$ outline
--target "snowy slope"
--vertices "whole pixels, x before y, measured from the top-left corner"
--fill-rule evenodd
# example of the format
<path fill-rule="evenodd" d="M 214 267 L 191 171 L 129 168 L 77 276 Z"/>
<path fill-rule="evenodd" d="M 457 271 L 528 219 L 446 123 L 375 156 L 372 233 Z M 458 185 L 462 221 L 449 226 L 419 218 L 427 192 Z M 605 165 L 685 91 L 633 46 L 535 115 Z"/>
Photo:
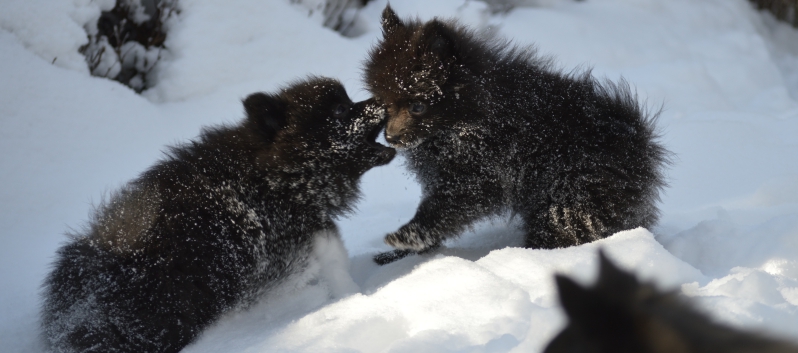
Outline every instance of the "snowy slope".
<path fill-rule="evenodd" d="M 679 290 L 720 321 L 798 339 L 798 32 L 752 9 L 746 0 L 539 0 L 507 13 L 491 14 L 484 3 L 464 0 L 394 0 L 391 4 L 401 16 L 456 17 L 475 27 L 494 30 L 518 43 L 535 44 L 543 54 L 555 56 L 564 69 L 589 66 L 597 76 L 630 80 L 652 109 L 664 107 L 660 121 L 666 146 L 677 154 L 662 203 L 663 219 L 658 228 L 630 230 L 586 246 L 547 251 L 517 248 L 521 237 L 509 219 L 483 223 L 433 256 L 411 257 L 380 268 L 369 257 L 387 249 L 381 238 L 411 218 L 420 195 L 418 186 L 398 161 L 367 173 L 362 184 L 365 196 L 357 213 L 339 223 L 349 255 L 349 272 L 357 287 L 344 292 L 335 289 L 341 275 L 322 270 L 294 279 L 245 312 L 228 314 L 185 352 L 536 352 L 563 326 L 551 275 L 556 272 L 570 274 L 586 284 L 595 276 L 596 250 L 600 245 L 623 266 L 664 288 Z M 235 121 L 243 116 L 240 99 L 252 91 L 273 90 L 290 80 L 312 73 L 340 78 L 354 100 L 368 98 L 360 80 L 360 65 L 370 45 L 379 39 L 379 14 L 387 1 L 375 1 L 358 14 L 366 34 L 348 39 L 321 26 L 321 19 L 289 1 L 233 0 L 223 3 L 207 0 L 182 1 L 182 12 L 171 25 L 167 44 L 171 54 L 160 66 L 157 86 L 141 95 L 112 81 L 91 77 L 76 49 L 87 40 L 81 26 L 96 19 L 109 1 L 69 0 L 0 0 L 0 352 L 42 352 L 37 334 L 38 289 L 65 231 L 82 227 L 94 202 L 159 159 L 164 146 L 196 136 L 201 126 Z"/>

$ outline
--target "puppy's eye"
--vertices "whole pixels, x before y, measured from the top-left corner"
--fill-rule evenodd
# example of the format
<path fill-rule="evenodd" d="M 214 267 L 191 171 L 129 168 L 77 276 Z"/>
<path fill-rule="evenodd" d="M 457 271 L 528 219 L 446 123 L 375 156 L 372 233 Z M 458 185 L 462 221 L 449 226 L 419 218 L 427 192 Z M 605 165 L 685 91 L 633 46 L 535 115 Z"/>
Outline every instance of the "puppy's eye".
<path fill-rule="evenodd" d="M 349 109 L 348 105 L 344 104 L 339 104 L 334 108 L 333 113 L 334 117 L 342 117 L 346 115 L 348 113 Z"/>
<path fill-rule="evenodd" d="M 423 114 L 426 110 L 427 108 L 425 104 L 419 102 L 415 102 L 410 105 L 409 112 L 413 115 L 419 115 Z"/>

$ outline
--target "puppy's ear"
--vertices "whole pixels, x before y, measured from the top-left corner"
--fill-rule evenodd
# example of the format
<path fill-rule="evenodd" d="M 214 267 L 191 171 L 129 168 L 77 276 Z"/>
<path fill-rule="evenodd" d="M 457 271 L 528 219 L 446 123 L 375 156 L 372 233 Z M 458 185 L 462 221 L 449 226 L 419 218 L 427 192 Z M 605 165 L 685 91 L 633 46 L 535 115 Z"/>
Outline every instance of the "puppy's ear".
<path fill-rule="evenodd" d="M 282 129 L 287 124 L 286 113 L 286 103 L 278 97 L 260 92 L 249 95 L 243 102 L 245 110 L 247 114 L 247 119 L 256 126 L 264 134 L 269 137 L 273 137 L 276 132 Z"/>
<path fill-rule="evenodd" d="M 444 63 L 449 63 L 457 59 L 454 37 L 456 35 L 444 23 L 437 19 L 434 19 L 423 26 L 422 41 L 420 48 L 424 54 L 430 54 L 435 58 Z"/>
<path fill-rule="evenodd" d="M 381 21 L 382 25 L 383 35 L 386 36 L 394 32 L 398 28 L 404 27 L 404 24 L 401 20 L 388 4 L 385 8 L 382 13 L 382 17 Z"/>
<path fill-rule="evenodd" d="M 596 289 L 618 298 L 631 297 L 638 289 L 641 286 L 636 277 L 632 274 L 622 270 L 613 263 L 601 248 L 599 254 L 600 269 L 596 287 Z"/>

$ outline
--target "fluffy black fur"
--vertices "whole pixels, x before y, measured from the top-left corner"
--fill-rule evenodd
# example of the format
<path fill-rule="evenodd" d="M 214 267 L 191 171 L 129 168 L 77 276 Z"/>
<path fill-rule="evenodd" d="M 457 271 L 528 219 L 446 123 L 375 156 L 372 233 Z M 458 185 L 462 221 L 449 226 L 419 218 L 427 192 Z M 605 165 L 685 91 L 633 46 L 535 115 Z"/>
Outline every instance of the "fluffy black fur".
<path fill-rule="evenodd" d="M 276 94 L 255 93 L 244 100 L 247 117 L 240 124 L 206 129 L 198 140 L 171 149 L 169 156 L 132 181 L 98 207 L 87 228 L 59 250 L 52 271 L 44 283 L 43 330 L 54 352 L 178 352 L 223 312 L 253 301 L 262 291 L 306 265 L 314 237 L 320 234 L 339 237 L 332 218 L 350 210 L 358 196 L 358 180 L 367 169 L 390 162 L 396 151 L 374 142 L 382 127 L 382 110 L 371 101 L 352 103 L 341 84 L 333 79 L 314 78 L 296 83 Z"/>
<path fill-rule="evenodd" d="M 552 68 L 550 61 L 539 58 L 532 49 L 512 46 L 503 41 L 478 36 L 455 22 L 436 19 L 426 22 L 400 20 L 387 6 L 382 17 L 383 39 L 371 51 L 365 66 L 365 80 L 369 89 L 386 108 L 388 115 L 385 137 L 393 146 L 404 149 L 410 169 L 416 174 L 423 188 L 423 198 L 413 219 L 397 231 L 386 236 L 386 243 L 402 250 L 425 251 L 458 234 L 475 221 L 509 210 L 522 217 L 525 225 L 527 248 L 565 247 L 593 241 L 626 229 L 652 226 L 657 222 L 659 193 L 663 186 L 663 166 L 667 163 L 668 153 L 656 140 L 655 126 L 656 114 L 647 114 L 626 83 L 598 82 L 589 72 L 565 74 Z"/>
<path fill-rule="evenodd" d="M 568 325 L 549 344 L 544 353 L 713 353 L 717 352 L 736 353 L 797 353 L 798 349 L 795 345 L 718 324 L 698 312 L 673 293 L 661 293 L 651 285 L 639 283 L 634 276 L 621 270 L 611 263 L 604 254 L 600 253 L 600 273 L 596 284 L 590 288 L 585 288 L 566 277 L 557 275 L 556 279 L 561 303 L 568 317 Z"/>

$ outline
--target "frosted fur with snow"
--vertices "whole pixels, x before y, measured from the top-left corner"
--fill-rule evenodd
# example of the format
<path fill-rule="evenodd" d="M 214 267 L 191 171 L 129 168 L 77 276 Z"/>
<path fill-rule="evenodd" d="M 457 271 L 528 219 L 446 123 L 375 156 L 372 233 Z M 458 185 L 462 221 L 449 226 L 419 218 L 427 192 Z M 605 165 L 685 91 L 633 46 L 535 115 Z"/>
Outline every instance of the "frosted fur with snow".
<path fill-rule="evenodd" d="M 356 288 L 339 258 L 346 257 L 333 218 L 346 213 L 357 199 L 359 178 L 370 168 L 390 162 L 396 152 L 374 142 L 382 125 L 382 112 L 367 101 L 353 104 L 338 81 L 320 78 L 298 81 L 276 94 L 254 93 L 243 101 L 248 116 L 236 125 L 206 128 L 198 139 L 170 148 L 168 155 L 99 205 L 84 229 L 77 232 L 59 249 L 43 285 L 41 323 L 45 339 L 54 352 L 178 352 L 227 311 L 246 307 L 294 272 L 305 271 L 310 257 L 315 258 L 313 272 L 323 272 L 330 280 L 331 293 L 340 297 Z M 315 240 L 319 236 L 336 238 Z"/>
<path fill-rule="evenodd" d="M 654 226 L 659 216 L 658 203 L 664 183 L 664 168 L 671 156 L 659 141 L 656 126 L 657 112 L 648 112 L 625 82 L 599 81 L 587 71 L 562 72 L 552 67 L 554 59 L 540 57 L 532 47 L 515 46 L 501 38 L 476 34 L 456 21 L 433 20 L 426 22 L 401 19 L 390 7 L 386 7 L 381 17 L 383 37 L 370 51 L 364 69 L 364 80 L 369 90 L 387 109 L 385 138 L 391 145 L 404 149 L 410 169 L 423 187 L 423 197 L 412 220 L 385 237 L 386 243 L 398 249 L 396 258 L 409 251 L 426 251 L 459 234 L 475 222 L 508 211 L 521 218 L 526 235 L 525 248 L 559 248 L 587 243 L 627 229 Z M 374 259 L 383 264 L 384 254 Z"/>
<path fill-rule="evenodd" d="M 662 217 L 653 237 L 640 229 L 601 241 L 614 261 L 667 289 L 677 289 L 715 319 L 742 328 L 768 331 L 798 341 L 797 309 L 798 169 L 795 138 L 798 134 L 798 65 L 798 35 L 794 29 L 753 11 L 746 0 L 529 1 L 540 6 L 517 8 L 505 14 L 492 14 L 483 2 L 458 0 L 411 0 L 390 2 L 395 11 L 429 20 L 434 16 L 455 17 L 473 27 L 492 29 L 520 44 L 535 44 L 542 54 L 555 56 L 562 68 L 589 66 L 596 77 L 626 78 L 649 104 L 665 103 L 660 119 L 664 145 L 676 154 L 661 205 Z M 238 120 L 242 115 L 240 99 L 252 92 L 272 90 L 297 77 L 312 73 L 340 78 L 355 101 L 369 97 L 362 87 L 360 65 L 369 47 L 379 39 L 379 15 L 387 1 L 375 1 L 360 12 L 366 33 L 358 38 L 342 38 L 287 2 L 250 0 L 181 2 L 185 7 L 169 36 L 170 58 L 159 74 L 159 83 L 142 98 L 120 84 L 90 76 L 77 47 L 86 41 L 81 25 L 100 12 L 96 1 L 4 1 L 0 22 L 0 208 L 0 352 L 41 352 L 37 319 L 39 286 L 66 228 L 82 225 L 92 205 L 106 192 L 131 179 L 160 157 L 163 146 L 197 136 L 200 126 Z M 482 224 L 441 251 L 442 257 L 410 257 L 380 269 L 370 261 L 373 254 L 388 250 L 381 237 L 410 220 L 419 201 L 420 189 L 398 161 L 365 174 L 357 214 L 337 222 L 350 258 L 350 274 L 361 291 L 343 299 L 333 299 L 322 275 L 265 299 L 247 311 L 224 317 L 185 351 L 273 352 L 277 346 L 293 352 L 384 351 L 536 352 L 565 324 L 557 306 L 551 274 L 559 271 L 591 283 L 596 269 L 593 245 L 562 250 L 536 251 L 505 247 L 524 243 L 514 226 L 499 220 Z M 429 288 L 447 279 L 444 273 L 477 273 L 480 281 L 462 280 L 474 297 L 447 298 L 444 292 L 429 293 L 429 299 L 418 299 L 428 312 L 396 308 L 411 282 Z M 419 332 L 426 320 L 461 310 L 470 304 L 479 322 L 501 322 L 501 332 L 463 322 Z M 492 285 L 518 294 L 514 287 L 529 293 L 527 301 L 490 292 Z M 505 298 L 518 312 L 492 311 L 503 306 L 496 299 Z M 455 293 L 464 289 L 455 281 L 449 283 Z"/>

